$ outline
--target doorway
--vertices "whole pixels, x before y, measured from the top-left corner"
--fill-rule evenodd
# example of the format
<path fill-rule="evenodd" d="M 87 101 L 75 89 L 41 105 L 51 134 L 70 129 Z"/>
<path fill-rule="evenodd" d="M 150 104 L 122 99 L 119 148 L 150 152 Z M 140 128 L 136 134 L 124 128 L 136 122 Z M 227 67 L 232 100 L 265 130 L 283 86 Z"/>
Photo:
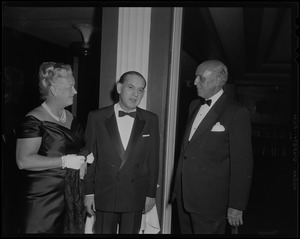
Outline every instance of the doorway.
<path fill-rule="evenodd" d="M 287 36 L 280 27 L 288 30 L 294 17 L 291 10 L 287 8 L 270 9 L 262 7 L 252 8 L 241 7 L 231 9 L 244 19 L 243 34 L 251 34 L 256 43 L 249 38 L 245 37 L 245 54 L 243 58 L 232 58 L 232 51 L 225 48 L 224 40 L 220 37 L 213 14 L 222 13 L 226 15 L 228 8 L 211 9 L 207 7 L 182 7 L 182 34 L 180 54 L 177 107 L 176 135 L 174 151 L 174 172 L 176 169 L 180 151 L 181 140 L 184 132 L 188 115 L 188 108 L 192 100 L 197 98 L 196 88 L 193 83 L 197 66 L 203 61 L 214 58 L 223 61 L 231 70 L 227 87 L 235 98 L 252 112 L 254 107 L 256 111 L 252 116 L 252 136 L 254 160 L 254 166 L 252 187 L 249 199 L 248 209 L 244 212 L 244 225 L 239 228 L 240 234 L 269 235 L 296 235 L 297 227 L 297 190 L 293 189 L 294 181 L 297 181 L 297 169 L 295 156 L 291 154 L 293 150 L 293 139 L 298 134 L 294 129 L 297 120 L 296 107 L 296 96 L 297 74 L 291 74 L 294 62 L 288 56 L 291 41 L 276 47 L 276 38 L 283 39 Z M 264 59 L 266 64 L 271 56 L 281 57 L 282 65 L 271 60 L 269 66 L 279 66 L 274 68 L 265 68 L 261 65 L 260 72 L 254 75 L 248 74 L 255 70 L 254 57 L 262 57 L 264 51 L 255 48 L 259 46 L 258 42 L 269 41 L 262 38 L 261 29 L 274 29 L 269 45 L 274 47 L 264 50 L 269 57 Z M 176 203 L 172 207 L 171 234 L 180 234 Z M 243 61 L 247 63 L 243 73 L 240 68 L 236 67 Z M 276 55 L 284 45 L 286 51 L 281 55 Z M 229 19 L 224 21 L 224 25 L 231 23 Z M 250 21 L 256 15 L 255 21 Z M 254 56 L 256 51 L 259 56 Z M 197 36 L 196 32 L 202 33 Z M 234 50 L 238 49 L 238 44 Z M 296 64 L 293 69 L 297 69 Z M 250 79 L 246 78 L 251 75 Z"/>

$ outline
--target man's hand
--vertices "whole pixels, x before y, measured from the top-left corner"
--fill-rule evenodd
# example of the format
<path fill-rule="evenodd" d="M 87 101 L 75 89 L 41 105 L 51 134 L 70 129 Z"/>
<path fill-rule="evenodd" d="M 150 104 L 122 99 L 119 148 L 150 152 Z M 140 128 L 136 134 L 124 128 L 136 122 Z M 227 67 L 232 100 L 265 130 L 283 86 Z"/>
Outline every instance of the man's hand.
<path fill-rule="evenodd" d="M 155 203 L 155 198 L 146 197 L 145 208 L 143 213 L 145 213 L 149 211 L 154 207 Z"/>
<path fill-rule="evenodd" d="M 243 220 L 242 215 L 243 217 L 243 211 L 242 211 L 235 209 L 229 207 L 228 209 L 227 216 L 228 221 L 230 225 L 235 226 L 243 225 Z"/>
<path fill-rule="evenodd" d="M 84 201 L 84 203 L 86 207 L 88 213 L 92 216 L 94 216 L 96 210 L 95 208 L 94 195 L 86 195 Z"/>

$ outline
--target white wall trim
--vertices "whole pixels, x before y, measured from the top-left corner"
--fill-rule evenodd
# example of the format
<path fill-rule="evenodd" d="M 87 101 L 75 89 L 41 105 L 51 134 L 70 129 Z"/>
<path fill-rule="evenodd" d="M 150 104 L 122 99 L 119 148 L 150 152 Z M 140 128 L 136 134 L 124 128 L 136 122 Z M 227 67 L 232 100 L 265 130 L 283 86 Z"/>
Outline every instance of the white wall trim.
<path fill-rule="evenodd" d="M 165 146 L 166 150 L 165 158 L 164 171 L 164 186 L 163 199 L 162 222 L 162 234 L 170 234 L 171 232 L 172 207 L 169 203 L 170 189 L 171 182 L 173 175 L 174 168 L 175 146 L 176 131 L 177 111 L 178 92 L 179 80 L 179 73 L 180 59 L 181 45 L 182 23 L 182 8 L 174 8 L 173 20 L 172 39 L 171 62 L 170 72 L 169 91 L 169 97 L 167 103 L 168 104 L 167 109 L 168 109 L 167 116 L 168 123 L 166 125 L 166 142 Z"/>
<path fill-rule="evenodd" d="M 124 72 L 132 70 L 137 71 L 143 75 L 147 82 L 148 76 L 149 53 L 150 43 L 151 8 L 147 7 L 119 7 L 118 34 L 117 57 L 116 82 Z M 147 87 L 146 87 L 144 95 L 139 107 L 146 109 L 147 93 Z"/>

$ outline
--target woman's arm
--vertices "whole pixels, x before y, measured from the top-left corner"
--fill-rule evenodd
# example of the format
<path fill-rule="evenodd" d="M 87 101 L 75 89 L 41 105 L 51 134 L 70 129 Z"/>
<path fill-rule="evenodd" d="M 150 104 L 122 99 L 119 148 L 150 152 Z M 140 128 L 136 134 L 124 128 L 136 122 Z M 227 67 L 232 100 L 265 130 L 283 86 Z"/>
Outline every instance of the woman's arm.
<path fill-rule="evenodd" d="M 39 171 L 49 169 L 62 167 L 62 158 L 60 157 L 51 157 L 43 156 L 38 154 L 38 151 L 40 147 L 42 139 L 41 137 L 36 137 L 34 138 L 27 138 L 17 139 L 16 152 L 16 161 L 19 168 L 19 169 L 23 169 L 35 171 Z"/>

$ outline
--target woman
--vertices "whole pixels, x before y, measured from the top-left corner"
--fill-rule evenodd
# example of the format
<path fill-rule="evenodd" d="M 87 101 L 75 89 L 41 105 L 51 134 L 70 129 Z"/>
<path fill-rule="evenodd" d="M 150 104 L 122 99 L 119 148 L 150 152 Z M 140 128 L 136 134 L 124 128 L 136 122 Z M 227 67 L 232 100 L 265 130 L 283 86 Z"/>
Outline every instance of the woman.
<path fill-rule="evenodd" d="M 75 83 L 71 66 L 53 62 L 46 62 L 41 64 L 39 71 L 39 87 L 42 99 L 45 100 L 42 104 L 28 113 L 21 124 L 17 131 L 16 161 L 18 166 L 24 173 L 25 178 L 24 185 L 25 200 L 24 211 L 22 215 L 20 233 L 53 233 L 57 234 L 66 233 L 84 233 L 85 213 L 85 208 L 83 202 L 83 196 L 81 191 L 80 180 L 86 168 L 85 158 L 90 152 L 80 151 L 84 144 L 84 131 L 77 120 L 65 107 L 72 105 L 74 96 L 77 92 L 74 87 Z"/>

